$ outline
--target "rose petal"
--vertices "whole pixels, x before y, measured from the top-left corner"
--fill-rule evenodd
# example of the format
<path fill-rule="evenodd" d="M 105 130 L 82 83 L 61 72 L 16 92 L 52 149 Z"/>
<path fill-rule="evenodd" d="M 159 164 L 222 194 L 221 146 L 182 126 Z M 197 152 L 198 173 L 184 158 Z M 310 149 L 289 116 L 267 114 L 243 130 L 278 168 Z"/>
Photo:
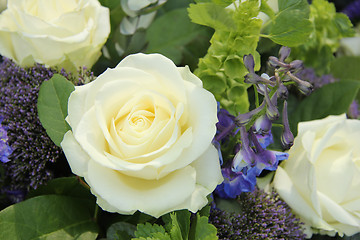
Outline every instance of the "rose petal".
<path fill-rule="evenodd" d="M 74 137 L 72 131 L 68 131 L 64 136 L 62 143 L 61 141 L 61 146 L 63 150 L 71 169 L 74 174 L 78 175 L 83 177 L 87 171 L 88 167 L 88 163 L 90 159 L 89 155 L 84 152 L 79 144 Z"/>
<path fill-rule="evenodd" d="M 102 166 L 93 161 L 89 162 L 89 170 L 86 179 L 92 189 L 98 194 L 98 198 L 102 198 L 112 206 L 116 208 L 118 213 L 125 214 L 131 214 L 138 210 L 146 213 L 155 217 L 158 217 L 170 211 L 168 209 L 174 209 L 193 193 L 195 186 L 196 173 L 193 167 L 188 166 L 180 170 L 176 171 L 161 179 L 157 180 L 147 180 L 131 177 L 121 174 L 121 173 Z"/>

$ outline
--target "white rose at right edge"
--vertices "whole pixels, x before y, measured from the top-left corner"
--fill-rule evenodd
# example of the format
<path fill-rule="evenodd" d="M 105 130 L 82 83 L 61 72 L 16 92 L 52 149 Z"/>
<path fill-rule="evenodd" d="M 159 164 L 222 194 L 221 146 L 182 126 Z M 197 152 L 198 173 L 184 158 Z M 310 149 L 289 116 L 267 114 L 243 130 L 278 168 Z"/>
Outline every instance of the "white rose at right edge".
<path fill-rule="evenodd" d="M 360 232 L 360 120 L 346 119 L 345 114 L 340 116 L 330 116 L 324 119 L 298 123 L 298 135 L 295 139 L 293 147 L 289 151 L 289 159 L 283 162 L 276 171 L 273 182 L 273 186 L 280 196 L 306 224 L 311 227 L 314 233 L 333 235 L 337 233 L 341 236 L 344 234 L 349 236 Z"/>

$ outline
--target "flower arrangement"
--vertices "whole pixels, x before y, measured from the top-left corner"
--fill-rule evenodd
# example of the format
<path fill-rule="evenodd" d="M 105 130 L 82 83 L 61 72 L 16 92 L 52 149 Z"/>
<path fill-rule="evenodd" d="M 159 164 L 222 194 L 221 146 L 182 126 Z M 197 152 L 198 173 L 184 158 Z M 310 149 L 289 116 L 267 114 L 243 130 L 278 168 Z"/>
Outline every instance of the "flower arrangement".
<path fill-rule="evenodd" d="M 46 0 L 8 0 L 6 5 L 1 1 L 0 27 L 0 239 L 84 239 L 131 240 L 296 239 L 360 239 L 360 163 L 358 143 L 360 121 L 358 91 L 360 87 L 357 67 L 360 62 L 357 24 L 360 14 L 359 1 L 330 2 L 325 0 L 264 0 L 207 0 L 203 1 L 147 0 Z"/>

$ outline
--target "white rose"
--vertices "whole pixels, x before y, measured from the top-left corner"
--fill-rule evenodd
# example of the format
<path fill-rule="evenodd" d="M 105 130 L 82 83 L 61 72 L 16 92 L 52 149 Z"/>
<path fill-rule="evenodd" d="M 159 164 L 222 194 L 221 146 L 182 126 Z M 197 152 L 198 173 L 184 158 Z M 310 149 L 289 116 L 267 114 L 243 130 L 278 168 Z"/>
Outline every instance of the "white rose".
<path fill-rule="evenodd" d="M 346 119 L 345 114 L 340 116 L 330 116 L 324 119 L 299 123 L 298 130 L 298 135 L 295 139 L 293 147 L 289 150 L 289 159 L 282 164 L 277 170 L 274 178 L 273 185 L 279 194 L 302 219 L 307 224 L 323 233 L 334 235 L 336 231 L 341 235 L 352 235 L 360 231 L 360 143 L 359 139 L 360 133 L 360 120 L 354 120 Z"/>
<path fill-rule="evenodd" d="M 6 10 L 7 4 L 7 0 L 0 0 L 0 12 L 4 10 L 5 8 Z"/>
<path fill-rule="evenodd" d="M 74 173 L 85 178 L 100 207 L 107 211 L 125 214 L 132 214 L 137 210 L 156 217 L 174 210 L 185 209 L 195 212 L 207 204 L 207 197 L 222 180 L 217 150 L 211 143 L 216 131 L 217 113 L 217 104 L 213 95 L 202 87 L 202 81 L 191 73 L 188 67 L 176 67 L 172 61 L 159 54 L 134 54 L 123 59 L 116 68 L 107 70 L 91 83 L 76 87 L 68 102 L 68 121 L 72 129 L 66 133 L 61 144 L 71 168 Z"/>
<path fill-rule="evenodd" d="M 33 65 L 35 62 L 51 66 L 55 66 L 64 67 L 69 70 L 83 66 L 91 67 L 101 55 L 101 48 L 105 42 L 110 32 L 109 10 L 101 6 L 98 0 L 9 0 L 7 9 L 2 12 L 0 16 L 0 54 L 12 59 L 20 65 L 25 66 Z"/>

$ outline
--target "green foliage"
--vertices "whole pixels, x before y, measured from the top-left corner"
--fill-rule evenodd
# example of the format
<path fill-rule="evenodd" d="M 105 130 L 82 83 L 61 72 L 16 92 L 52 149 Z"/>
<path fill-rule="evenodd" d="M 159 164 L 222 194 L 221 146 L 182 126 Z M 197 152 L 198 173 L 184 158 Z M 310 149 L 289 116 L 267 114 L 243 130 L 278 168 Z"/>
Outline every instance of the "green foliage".
<path fill-rule="evenodd" d="M 295 136 L 297 133 L 297 124 L 301 121 L 306 121 L 323 118 L 329 115 L 338 115 L 347 112 L 351 103 L 354 99 L 357 93 L 360 86 L 360 81 L 341 81 L 326 85 L 319 89 L 313 92 L 313 93 L 298 104 L 289 116 L 289 121 L 291 129 Z"/>
<path fill-rule="evenodd" d="M 106 236 L 107 236 L 107 240 L 129 240 L 135 236 L 134 231 L 135 233 L 136 228 L 135 226 L 126 222 L 118 222 L 113 224 L 108 228 Z"/>
<path fill-rule="evenodd" d="M 187 14 L 186 8 L 179 8 L 174 10 L 167 12 L 155 20 L 148 29 L 146 36 L 146 39 L 149 43 L 147 48 L 146 53 L 160 53 L 164 55 L 173 60 L 175 64 L 179 65 L 182 61 L 184 53 L 186 50 L 186 45 L 190 43 L 196 39 L 200 36 L 206 35 L 206 29 L 202 27 L 191 22 Z"/>
<path fill-rule="evenodd" d="M 28 193 L 27 198 L 32 198 L 37 196 L 46 195 L 51 195 L 53 194 L 66 196 L 86 199 L 91 200 L 95 203 L 95 198 L 94 196 L 87 187 L 80 183 L 81 180 L 77 177 L 64 177 L 62 178 L 57 178 L 50 181 L 45 185 L 42 185 L 38 188 Z"/>
<path fill-rule="evenodd" d="M 88 205 L 88 201 L 78 198 L 56 195 L 45 195 L 32 198 L 8 207 L 0 212 L 0 239 L 26 240 L 27 239 L 61 239 L 68 240 L 72 239 L 95 240 L 98 234 L 98 228 L 96 224 L 93 220 Z"/>
<path fill-rule="evenodd" d="M 73 84 L 64 77 L 58 74 L 54 74 L 54 75 L 49 81 L 45 81 L 41 84 L 39 92 L 37 105 L 39 118 L 48 135 L 55 144 L 59 147 L 64 135 L 70 128 L 65 119 L 67 115 L 67 109 L 68 99 L 71 93 L 75 89 Z"/>
<path fill-rule="evenodd" d="M 144 224 L 138 224 L 135 233 L 136 238 L 132 240 L 214 240 L 218 239 L 216 235 L 217 232 L 215 227 L 208 222 L 208 217 L 199 215 L 199 213 L 192 219 L 189 210 L 182 210 L 162 216 L 162 220 L 165 222 L 165 227 L 155 224 L 146 223 Z"/>
<path fill-rule="evenodd" d="M 310 6 L 310 18 L 314 27 L 313 32 L 303 45 L 292 49 L 292 57 L 295 59 L 300 59 L 304 61 L 305 65 L 314 68 L 319 75 L 326 73 L 329 73 L 331 63 L 335 58 L 333 54 L 339 47 L 340 39 L 344 37 L 350 37 L 354 35 L 354 31 L 351 23 L 347 16 L 341 13 L 337 13 L 334 4 L 324 0 L 314 0 Z"/>
<path fill-rule="evenodd" d="M 193 22 L 211 27 L 215 29 L 215 33 L 210 41 L 211 45 L 205 57 L 200 59 L 198 68 L 194 73 L 204 82 L 204 87 L 211 91 L 222 105 L 233 114 L 242 113 L 247 111 L 249 107 L 249 103 L 246 90 L 250 85 L 244 83 L 244 77 L 247 71 L 243 63 L 243 55 L 251 54 L 255 57 L 256 65 L 256 69 L 259 69 L 259 55 L 256 50 L 259 39 L 262 20 L 255 17 L 259 14 L 259 6 L 257 1 L 245 1 L 233 10 L 229 9 L 225 9 L 224 4 L 217 4 L 213 2 L 191 4 L 188 9 L 189 15 Z"/>
<path fill-rule="evenodd" d="M 269 22 L 269 32 L 268 37 L 273 41 L 278 44 L 291 47 L 296 46 L 303 43 L 309 36 L 313 29 L 313 28 L 309 19 L 309 6 L 306 0 L 286 0 L 288 1 L 279 0 L 279 11 Z"/>
<path fill-rule="evenodd" d="M 342 56 L 344 57 L 339 57 L 334 60 L 331 64 L 331 68 L 330 66 L 331 71 L 330 73 L 336 78 L 342 79 L 353 80 L 360 80 L 360 67 L 359 69 L 360 63 L 360 57 L 358 56 Z"/>

